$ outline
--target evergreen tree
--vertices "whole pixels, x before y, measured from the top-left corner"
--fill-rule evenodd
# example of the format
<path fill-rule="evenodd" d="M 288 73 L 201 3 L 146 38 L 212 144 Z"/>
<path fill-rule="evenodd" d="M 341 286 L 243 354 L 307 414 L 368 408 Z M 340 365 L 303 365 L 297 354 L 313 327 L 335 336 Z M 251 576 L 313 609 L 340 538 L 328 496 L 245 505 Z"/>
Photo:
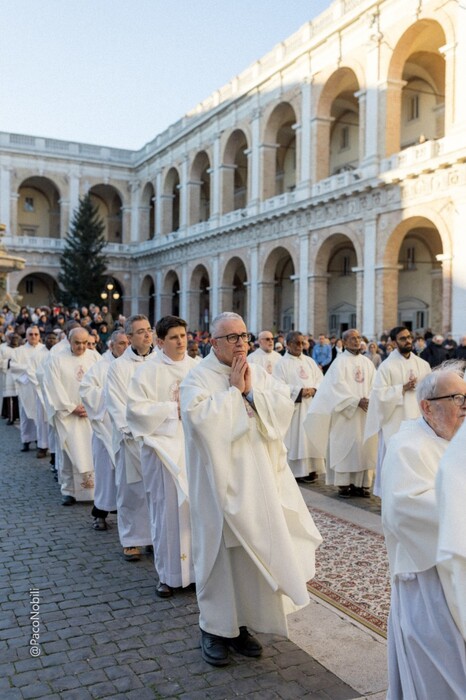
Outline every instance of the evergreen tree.
<path fill-rule="evenodd" d="M 59 282 L 64 291 L 63 296 L 63 302 L 67 305 L 77 304 L 81 306 L 100 302 L 100 294 L 104 288 L 106 270 L 108 261 L 102 251 L 106 243 L 103 235 L 104 229 L 104 224 L 98 214 L 97 208 L 92 204 L 91 198 L 89 194 L 80 199 L 79 207 L 75 210 L 68 235 L 66 239 L 64 251 L 60 259 L 61 269 L 59 276 Z"/>

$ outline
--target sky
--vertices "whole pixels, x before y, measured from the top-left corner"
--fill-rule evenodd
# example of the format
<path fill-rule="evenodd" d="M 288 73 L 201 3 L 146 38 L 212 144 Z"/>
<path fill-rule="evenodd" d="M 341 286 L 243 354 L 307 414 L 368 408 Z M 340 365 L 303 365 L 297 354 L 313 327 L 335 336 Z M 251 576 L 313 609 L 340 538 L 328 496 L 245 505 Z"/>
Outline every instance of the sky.
<path fill-rule="evenodd" d="M 138 149 L 181 117 L 329 6 L 331 0 L 0 0 L 0 131 L 18 133 L 123 148 Z"/>

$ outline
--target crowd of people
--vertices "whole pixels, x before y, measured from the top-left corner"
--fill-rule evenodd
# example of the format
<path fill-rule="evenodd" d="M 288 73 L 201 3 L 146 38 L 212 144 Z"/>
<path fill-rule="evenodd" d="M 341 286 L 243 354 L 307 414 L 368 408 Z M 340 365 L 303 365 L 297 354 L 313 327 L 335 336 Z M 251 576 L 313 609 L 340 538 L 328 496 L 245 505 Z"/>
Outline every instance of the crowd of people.
<path fill-rule="evenodd" d="M 312 486 L 323 474 L 339 498 L 370 498 L 372 491 L 383 499 L 383 519 L 393 583 L 389 635 L 390 698 L 462 698 L 466 684 L 466 554 L 460 527 L 465 517 L 461 499 L 466 483 L 462 466 L 466 436 L 462 423 L 466 414 L 466 336 L 457 344 L 453 338 L 427 333 L 416 338 L 406 326 L 396 326 L 377 341 L 364 338 L 357 329 L 347 329 L 339 339 L 322 334 L 315 339 L 296 330 L 280 335 L 264 329 L 254 338 L 239 315 L 226 311 L 214 319 L 209 332 L 189 331 L 186 321 L 174 315 L 159 319 L 154 330 L 146 316 L 139 314 L 114 321 L 105 306 L 70 310 L 63 308 L 22 310 L 16 317 L 5 307 L 0 322 L 4 342 L 0 346 L 3 397 L 2 414 L 9 426 L 19 420 L 22 451 L 28 452 L 35 443 L 37 459 L 48 457 L 65 507 L 92 501 L 92 526 L 96 532 L 109 528 L 109 514 L 115 512 L 123 560 L 133 563 L 152 550 L 157 574 L 156 595 L 164 599 L 195 587 L 198 602 L 202 658 L 215 667 L 228 664 L 231 650 L 250 657 L 260 657 L 263 647 L 249 629 L 287 635 L 286 615 L 308 603 L 307 583 L 315 574 L 315 552 L 322 540 L 299 488 L 300 482 Z M 425 612 L 435 607 L 441 610 L 441 621 Z"/>

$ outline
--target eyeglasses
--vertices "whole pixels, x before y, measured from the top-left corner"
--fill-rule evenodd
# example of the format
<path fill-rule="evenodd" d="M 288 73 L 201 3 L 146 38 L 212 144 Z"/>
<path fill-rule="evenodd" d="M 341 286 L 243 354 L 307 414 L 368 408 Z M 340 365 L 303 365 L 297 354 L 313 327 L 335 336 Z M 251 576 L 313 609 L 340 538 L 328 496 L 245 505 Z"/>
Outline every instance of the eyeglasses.
<path fill-rule="evenodd" d="M 434 397 L 427 399 L 430 401 L 434 401 L 438 400 L 449 399 L 453 400 L 454 404 L 459 407 L 463 407 L 465 405 L 466 401 L 466 395 L 458 393 L 459 394 L 454 394 L 443 396 L 438 397 Z"/>
<path fill-rule="evenodd" d="M 215 337 L 216 340 L 225 338 L 229 344 L 236 344 L 240 338 L 244 342 L 249 342 L 251 339 L 251 334 L 244 332 L 245 333 L 238 334 L 234 333 L 222 336 Z"/>

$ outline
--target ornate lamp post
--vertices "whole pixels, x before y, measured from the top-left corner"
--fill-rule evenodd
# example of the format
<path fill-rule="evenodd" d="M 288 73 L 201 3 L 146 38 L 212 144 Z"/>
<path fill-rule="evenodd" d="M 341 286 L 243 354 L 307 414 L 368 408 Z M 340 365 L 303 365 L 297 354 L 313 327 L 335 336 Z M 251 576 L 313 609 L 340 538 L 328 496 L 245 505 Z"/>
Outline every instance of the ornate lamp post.
<path fill-rule="evenodd" d="M 112 308 L 112 301 L 117 302 L 120 297 L 120 293 L 116 290 L 113 278 L 109 277 L 106 282 L 104 290 L 100 294 L 101 298 L 104 302 L 108 303 L 109 312 L 113 317 Z"/>

